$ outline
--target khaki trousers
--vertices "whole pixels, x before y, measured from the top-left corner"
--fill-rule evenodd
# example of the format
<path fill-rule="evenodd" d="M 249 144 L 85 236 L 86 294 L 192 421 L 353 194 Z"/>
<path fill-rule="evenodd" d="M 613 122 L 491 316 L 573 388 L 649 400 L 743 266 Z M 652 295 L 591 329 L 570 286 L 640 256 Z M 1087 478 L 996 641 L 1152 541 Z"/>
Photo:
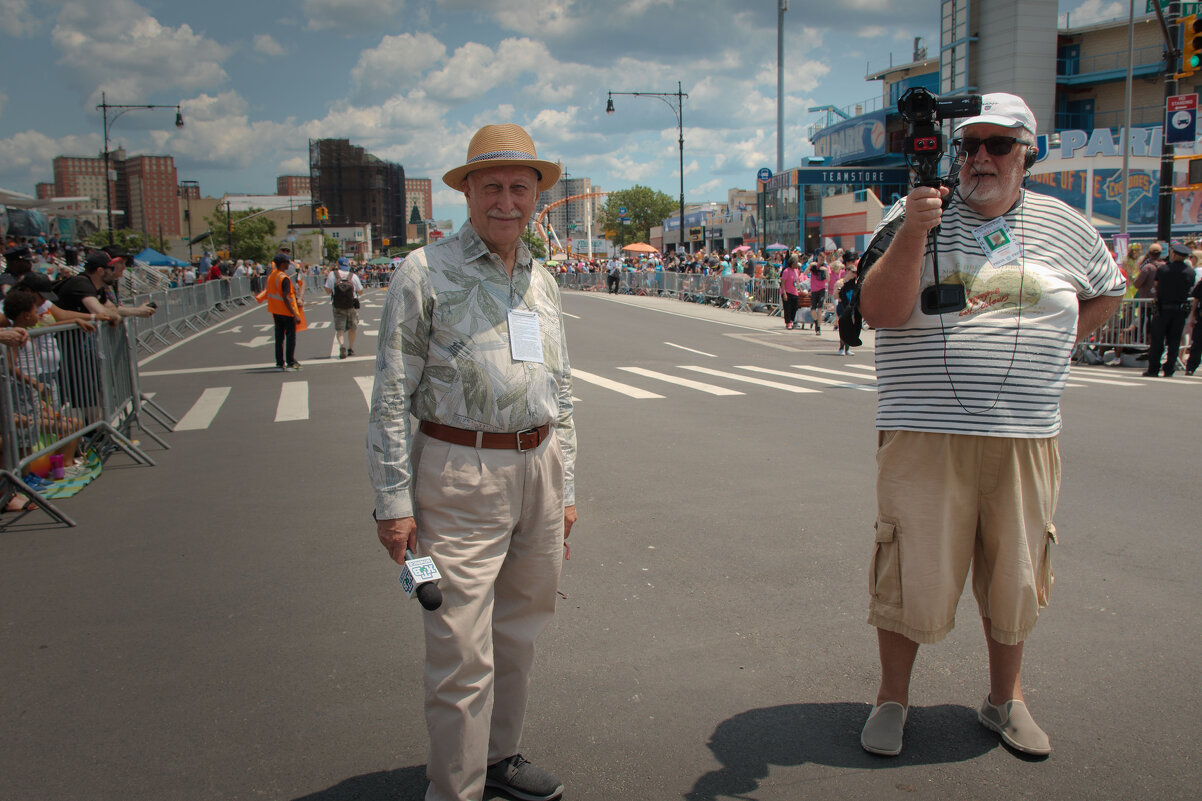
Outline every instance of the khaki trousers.
<path fill-rule="evenodd" d="M 425 709 L 430 742 L 426 801 L 480 801 L 488 765 L 518 753 L 528 695 L 535 640 L 553 616 L 563 553 L 563 457 L 557 436 L 548 437 L 538 448 L 525 452 L 454 445 L 417 433 L 413 453 L 415 514 L 421 555 L 432 556 L 443 577 L 439 585 L 445 599 L 439 610 L 424 613 L 426 646 Z"/>

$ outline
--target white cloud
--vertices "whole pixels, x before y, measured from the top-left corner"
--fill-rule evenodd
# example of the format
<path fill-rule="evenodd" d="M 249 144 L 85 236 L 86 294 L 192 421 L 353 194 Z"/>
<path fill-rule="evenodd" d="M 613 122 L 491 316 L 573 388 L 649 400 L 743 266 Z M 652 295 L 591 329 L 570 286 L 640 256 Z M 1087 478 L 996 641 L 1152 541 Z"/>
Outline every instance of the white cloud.
<path fill-rule="evenodd" d="M 430 73 L 424 79 L 423 86 L 430 94 L 454 101 L 463 101 L 479 98 L 496 87 L 511 83 L 524 73 L 534 73 L 554 67 L 554 61 L 543 43 L 527 39 L 510 38 L 500 42 L 495 51 L 485 45 L 470 42 L 457 49 L 443 68 Z"/>
<path fill-rule="evenodd" d="M 381 25 L 392 22 L 392 18 L 399 14 L 404 5 L 402 0 L 304 0 L 303 11 L 308 20 L 307 27 L 312 30 L 335 29 L 346 32 L 361 33 L 378 30 Z"/>
<path fill-rule="evenodd" d="M 1087 0 L 1068 12 L 1069 20 L 1073 27 L 1091 24 L 1097 22 L 1115 19 L 1121 17 L 1125 18 L 1129 10 L 1128 4 L 1114 0 Z M 1166 8 L 1168 3 L 1162 3 Z M 1137 6 L 1143 5 L 1137 2 Z"/>
<path fill-rule="evenodd" d="M 276 57 L 284 55 L 286 52 L 285 48 L 269 34 L 257 34 L 253 40 L 253 50 L 257 53 L 265 56 Z"/>
<path fill-rule="evenodd" d="M 147 102 L 146 98 L 165 89 L 199 90 L 217 87 L 229 77 L 220 64 L 231 50 L 196 33 L 186 23 L 176 28 L 165 27 L 132 0 L 72 0 L 63 4 L 51 35 L 53 44 L 62 55 L 59 62 L 75 76 L 76 81 L 92 90 L 89 104 L 100 101 L 100 90 L 107 90 L 109 102 Z"/>
<path fill-rule="evenodd" d="M 309 175 L 310 165 L 307 157 L 298 156 L 283 160 L 278 163 L 277 170 L 280 175 Z"/>
<path fill-rule="evenodd" d="M 363 52 L 351 73 L 352 82 L 361 87 L 385 87 L 397 90 L 414 85 L 421 73 L 442 62 L 446 54 L 446 47 L 435 37 L 427 33 L 412 34 L 406 33 L 396 36 L 385 36 L 377 47 Z"/>
<path fill-rule="evenodd" d="M 290 147 L 295 149 L 308 147 L 306 137 L 291 122 L 253 121 L 248 118 L 246 101 L 234 91 L 214 95 L 203 94 L 182 103 L 186 124 L 184 128 L 148 132 L 147 136 L 153 148 L 159 152 L 170 152 L 185 163 L 220 169 L 244 169 L 263 160 L 271 160 L 275 154 Z"/>
<path fill-rule="evenodd" d="M 28 130 L 0 140 L 0 164 L 4 164 L 6 174 L 25 174 L 30 181 L 49 180 L 53 158 L 60 155 L 95 156 L 103 150 L 99 133 L 82 136 L 72 135 L 54 138 L 33 130 Z"/>
<path fill-rule="evenodd" d="M 31 10 L 29 0 L 0 0 L 0 30 L 6 34 L 15 37 L 31 36 L 37 29 L 39 25 L 39 18 Z"/>

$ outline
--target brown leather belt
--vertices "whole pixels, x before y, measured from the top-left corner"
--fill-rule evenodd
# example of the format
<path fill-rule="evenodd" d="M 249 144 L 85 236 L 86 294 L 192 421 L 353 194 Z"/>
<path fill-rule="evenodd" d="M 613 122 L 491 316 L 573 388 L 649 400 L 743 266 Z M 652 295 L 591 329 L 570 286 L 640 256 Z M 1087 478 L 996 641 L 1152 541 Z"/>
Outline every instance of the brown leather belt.
<path fill-rule="evenodd" d="M 531 450 L 539 446 L 549 435 L 551 428 L 550 424 L 511 433 L 481 432 L 458 428 L 428 421 L 421 421 L 419 428 L 421 432 L 433 438 L 455 444 L 478 448 L 499 449 L 511 449 L 519 451 Z"/>

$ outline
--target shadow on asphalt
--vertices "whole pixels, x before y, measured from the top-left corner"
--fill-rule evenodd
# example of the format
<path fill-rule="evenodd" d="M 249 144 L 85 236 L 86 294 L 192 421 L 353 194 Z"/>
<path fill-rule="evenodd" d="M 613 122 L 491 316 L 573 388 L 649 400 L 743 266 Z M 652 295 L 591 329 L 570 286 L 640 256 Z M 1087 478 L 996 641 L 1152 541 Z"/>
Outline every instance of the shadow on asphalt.
<path fill-rule="evenodd" d="M 349 778 L 327 789 L 295 798 L 293 801 L 420 801 L 424 800 L 427 784 L 425 764 L 388 771 L 380 771 Z M 509 797 L 486 789 L 482 801 L 508 801 Z"/>
<path fill-rule="evenodd" d="M 998 738 L 978 725 L 976 709 L 955 705 L 911 707 L 906 725 L 904 750 L 899 757 L 881 757 L 866 753 L 860 748 L 859 733 L 871 710 L 869 704 L 844 702 L 819 704 L 797 704 L 757 709 L 739 714 L 720 723 L 707 744 L 723 767 L 699 778 L 686 798 L 690 801 L 711 801 L 754 793 L 773 765 L 798 766 L 807 763 L 860 770 L 967 761 L 998 747 Z"/>
<path fill-rule="evenodd" d="M 389 771 L 379 771 L 350 778 L 324 790 L 296 798 L 294 801 L 420 801 L 424 798 L 427 782 L 425 775 L 425 765 L 417 765 Z"/>

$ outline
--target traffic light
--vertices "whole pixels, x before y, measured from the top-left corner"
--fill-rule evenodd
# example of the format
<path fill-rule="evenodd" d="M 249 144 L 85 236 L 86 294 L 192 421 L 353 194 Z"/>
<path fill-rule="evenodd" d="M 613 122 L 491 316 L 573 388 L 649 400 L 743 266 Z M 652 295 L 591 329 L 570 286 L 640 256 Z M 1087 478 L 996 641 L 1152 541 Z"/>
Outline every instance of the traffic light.
<path fill-rule="evenodd" d="M 1180 76 L 1191 76 L 1202 67 L 1202 20 L 1196 14 L 1183 17 L 1181 21 L 1182 37 L 1182 60 Z"/>
<path fill-rule="evenodd" d="M 316 210 L 316 216 L 319 221 L 328 221 L 329 217 L 327 207 L 323 206 L 319 206 Z"/>
<path fill-rule="evenodd" d="M 1188 164 L 1187 184 L 1191 186 L 1202 185 L 1202 156 L 1189 158 Z"/>

